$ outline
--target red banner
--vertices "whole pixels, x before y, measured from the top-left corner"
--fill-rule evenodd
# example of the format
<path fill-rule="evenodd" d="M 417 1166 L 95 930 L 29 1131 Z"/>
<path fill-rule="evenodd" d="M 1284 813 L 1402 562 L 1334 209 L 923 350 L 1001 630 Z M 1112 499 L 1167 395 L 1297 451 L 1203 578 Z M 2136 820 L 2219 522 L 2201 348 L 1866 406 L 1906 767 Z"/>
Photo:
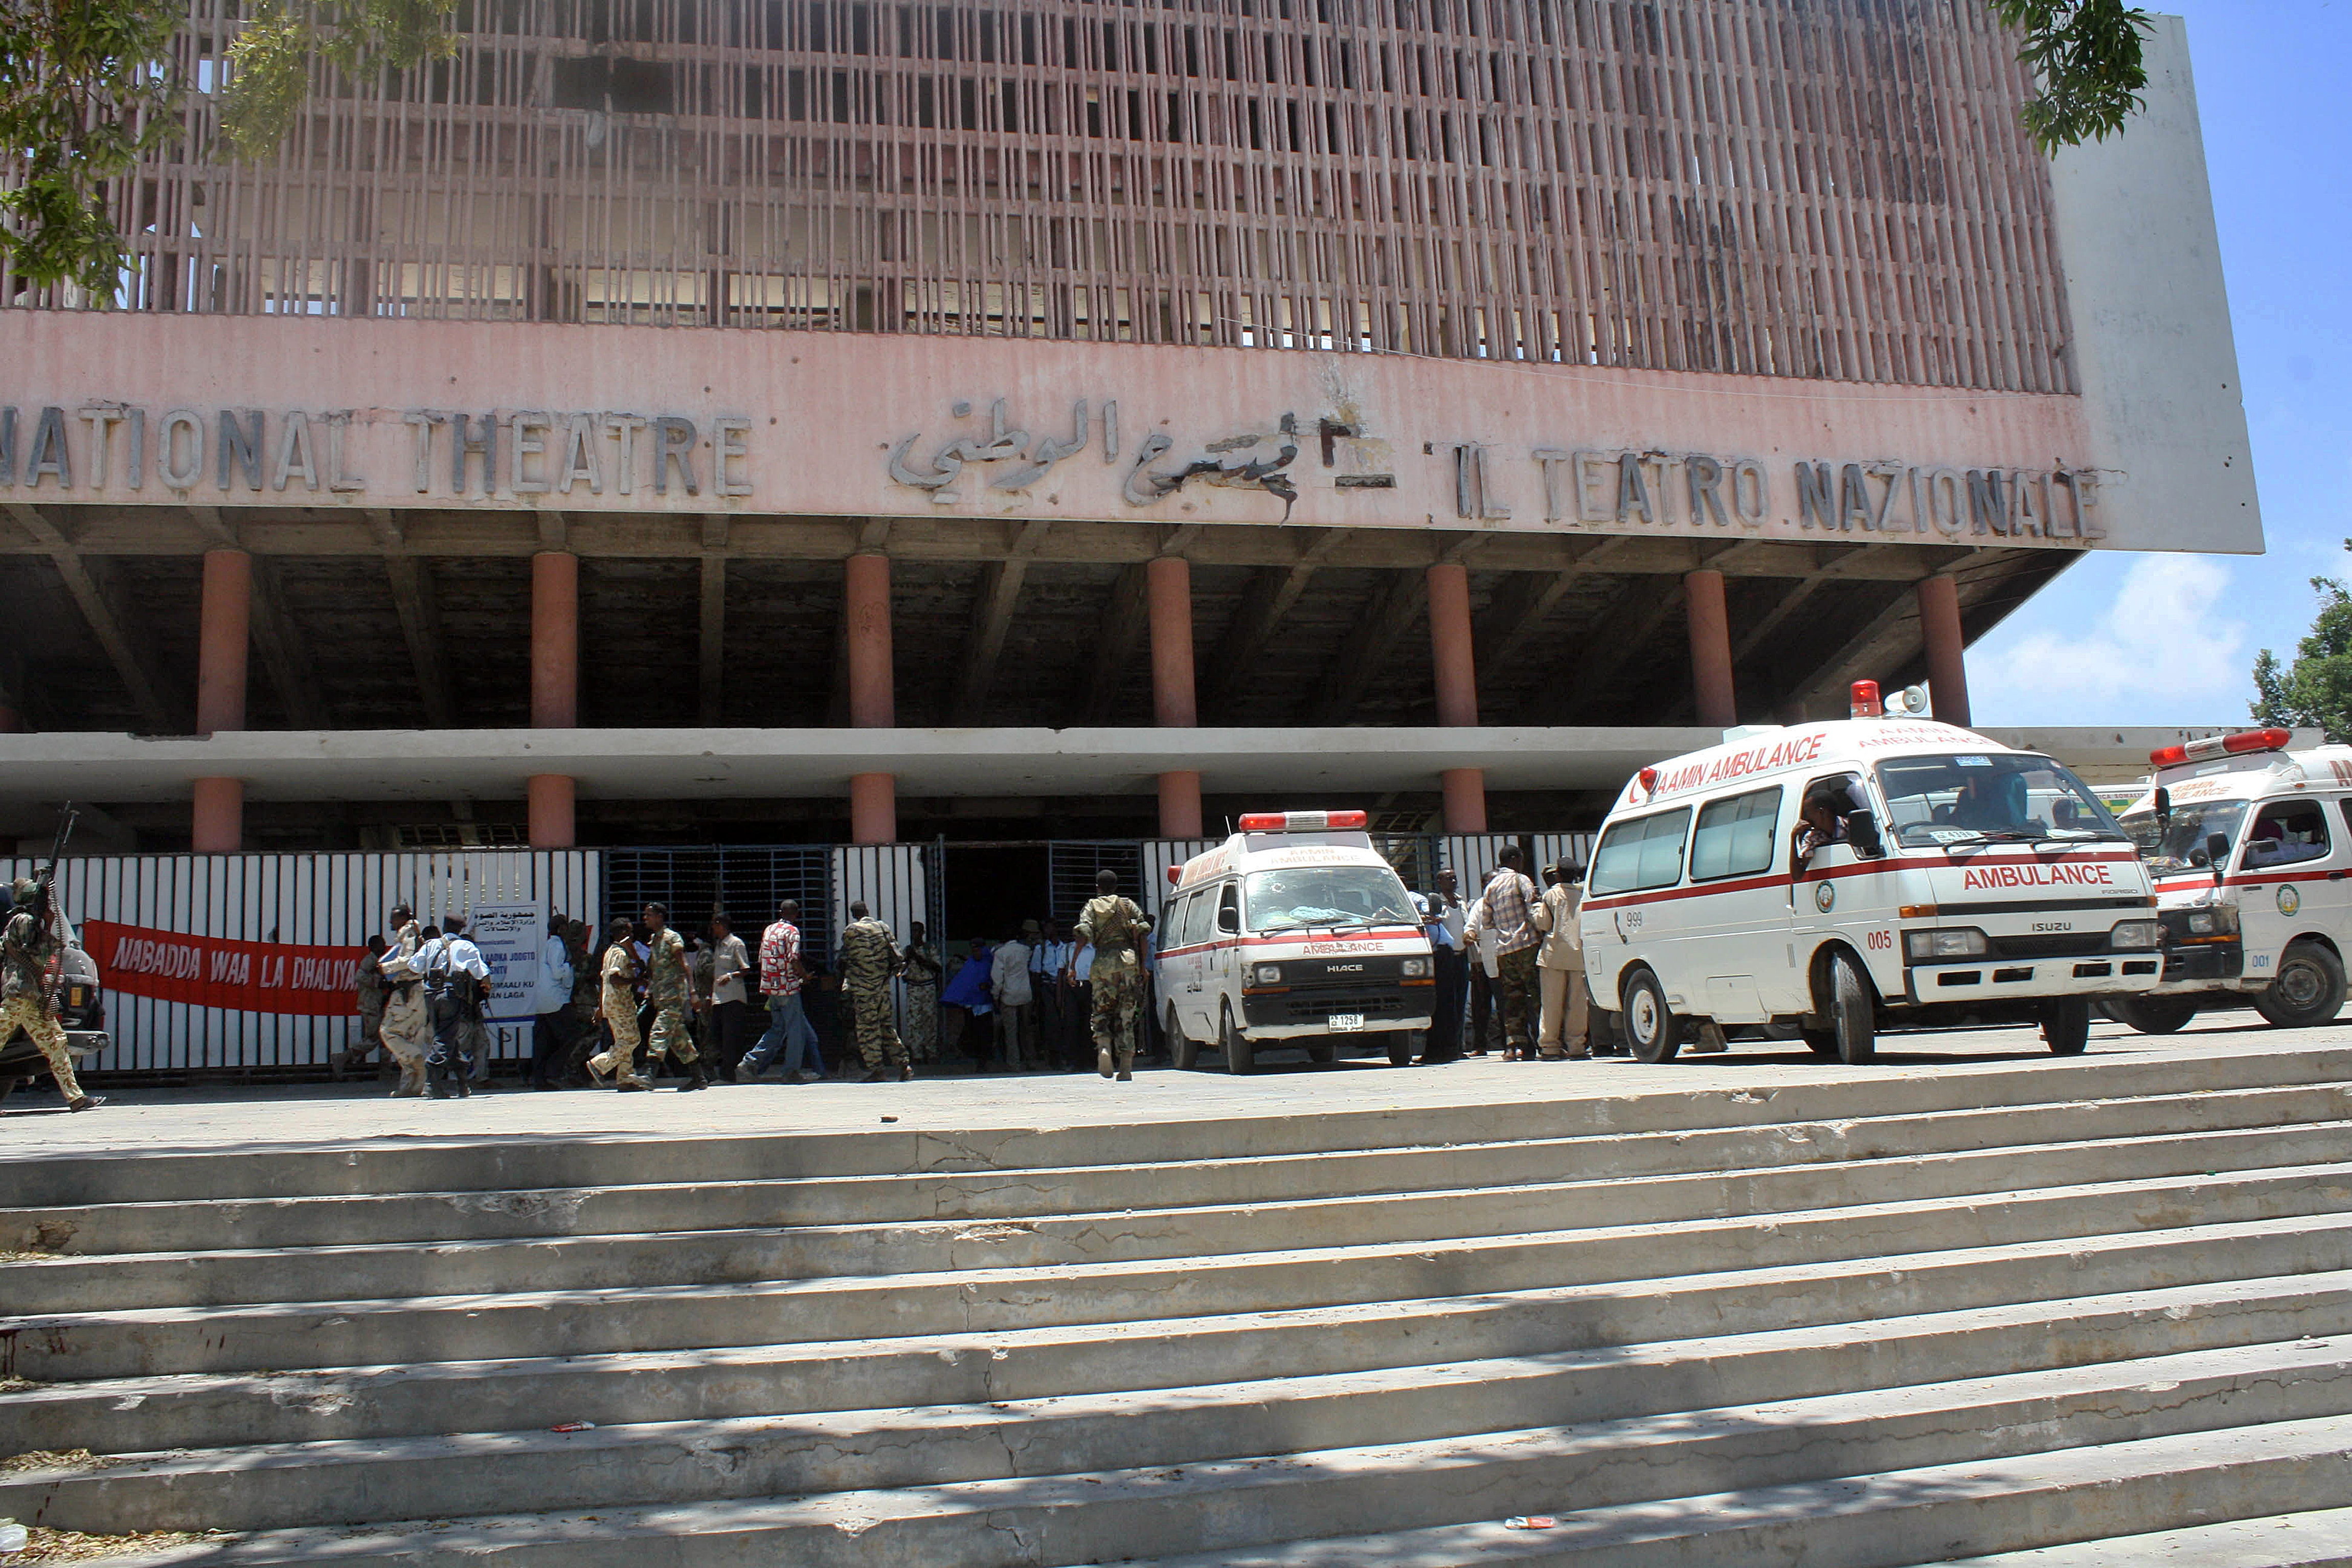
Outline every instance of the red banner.
<path fill-rule="evenodd" d="M 365 947 L 314 946 L 217 939 L 90 920 L 82 925 L 83 944 L 99 966 L 101 984 L 108 991 L 200 1006 L 263 1013 L 343 1016 L 356 1013 L 356 977 Z"/>

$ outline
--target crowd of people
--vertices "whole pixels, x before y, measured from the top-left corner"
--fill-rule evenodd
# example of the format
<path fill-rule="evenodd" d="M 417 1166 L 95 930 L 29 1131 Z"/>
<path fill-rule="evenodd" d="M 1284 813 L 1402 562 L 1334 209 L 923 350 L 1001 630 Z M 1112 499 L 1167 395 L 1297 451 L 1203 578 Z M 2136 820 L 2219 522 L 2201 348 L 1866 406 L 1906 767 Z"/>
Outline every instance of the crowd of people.
<path fill-rule="evenodd" d="M 596 1086 L 644 1092 L 667 1070 L 683 1092 L 763 1079 L 803 1084 L 828 1076 L 828 1046 L 843 1076 L 863 1070 L 862 1082 L 911 1080 L 918 1062 L 935 1070 L 967 1056 L 975 1071 L 1082 1071 L 1089 1056 L 1104 1078 L 1129 1079 L 1136 1056 L 1149 919 L 1104 871 L 1096 898 L 1048 939 L 1043 921 L 1028 918 L 1001 942 L 978 941 L 952 969 L 920 921 L 903 945 L 863 902 L 853 903 L 829 963 L 804 942 L 799 904 L 784 900 L 752 953 L 721 912 L 696 936 L 679 932 L 660 903 L 608 919 L 594 952 L 587 922 L 559 913 L 550 918 L 538 969 L 529 1082 L 541 1091 Z M 341 1071 L 363 1071 L 381 1048 L 399 1097 L 465 1098 L 488 1080 L 491 1062 L 486 1015 L 490 968 L 457 915 L 421 925 L 404 904 L 390 911 L 387 934 L 372 937 L 357 975 L 360 1041 L 337 1062 Z"/>
<path fill-rule="evenodd" d="M 880 1083 L 968 1061 L 972 1071 L 1082 1071 L 1091 1064 L 1106 1078 L 1128 1079 L 1136 1061 L 1166 1059 L 1150 994 L 1150 918 L 1103 872 L 1097 896 L 1067 922 L 1026 918 L 1000 940 L 973 940 L 967 956 L 950 961 L 919 921 L 904 942 L 857 902 L 828 959 L 804 941 L 800 905 L 785 900 L 751 950 L 721 912 L 697 936 L 679 932 L 660 903 L 609 919 L 593 953 L 587 924 L 560 913 L 551 917 L 539 966 L 529 1082 L 538 1090 L 602 1086 L 645 1092 L 667 1071 L 683 1092 L 764 1079 L 804 1084 L 836 1073 Z M 1438 872 L 1433 894 L 1413 895 L 1436 960 L 1435 1017 L 1419 1061 L 1426 1066 L 1498 1052 L 1506 1061 L 1566 1060 L 1615 1053 L 1612 1041 L 1591 1037 L 1578 920 L 1584 870 L 1567 859 L 1543 870 L 1540 888 L 1513 845 L 1475 897 L 1464 898 L 1452 870 Z M 381 1048 L 389 1058 L 398 1096 L 465 1097 L 487 1079 L 491 1060 L 485 1014 L 490 969 L 457 915 L 421 925 L 405 904 L 391 911 L 388 935 L 372 937 L 358 976 L 361 1040 L 339 1065 L 355 1071 Z"/>

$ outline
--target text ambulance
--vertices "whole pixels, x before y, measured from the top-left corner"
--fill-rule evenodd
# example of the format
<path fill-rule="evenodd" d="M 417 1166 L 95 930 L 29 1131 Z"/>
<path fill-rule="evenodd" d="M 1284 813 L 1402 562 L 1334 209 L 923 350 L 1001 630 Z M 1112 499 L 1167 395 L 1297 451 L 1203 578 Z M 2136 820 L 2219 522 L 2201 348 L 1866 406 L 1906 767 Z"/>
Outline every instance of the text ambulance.
<path fill-rule="evenodd" d="M 1725 1027 L 1775 1024 L 1798 1030 L 1815 1052 L 1855 1062 L 1870 1056 L 1880 1027 L 2038 1020 L 2053 1052 L 2083 1051 L 2094 1000 L 2156 984 L 2158 938 L 2150 882 L 2133 844 L 2095 796 L 2059 763 L 1932 720 L 1879 716 L 1875 683 L 1856 683 L 1853 720 L 1727 732 L 1726 744 L 1643 769 L 1618 796 L 1592 852 L 1580 927 L 1594 1005 L 1619 1009 L 1627 1042 L 1644 1061 L 1670 1059 L 1687 1036 L 1718 1044 Z"/>
<path fill-rule="evenodd" d="M 1312 1061 L 1331 1061 L 1340 1037 L 1371 1034 L 1383 1044 L 1393 1065 L 1411 1061 L 1413 1031 L 1428 1029 L 1434 993 L 1433 956 L 1414 904 L 1395 872 L 1370 844 L 1362 811 L 1246 814 L 1226 842 L 1170 871 L 1174 886 L 1160 917 L 1156 992 L 1177 1067 L 1191 1068 L 1204 1043 L 1220 1049 L 1228 1072 L 1250 1071 L 1257 1052 L 1267 1045 L 1304 1045 Z"/>
<path fill-rule="evenodd" d="M 2333 745 L 2291 753 L 2289 731 L 2273 728 L 2212 737 L 2156 751 L 2149 790 L 2126 810 L 2121 822 L 2140 845 L 2157 883 L 2163 937 L 2163 983 L 2156 992 L 2110 1004 L 2115 1017 L 2146 1032 L 2169 1032 L 2185 1025 L 2200 1007 L 2250 1000 L 2267 1020 L 2281 1027 L 2310 1026 L 2333 1020 L 2347 1000 L 2344 946 L 2352 934 L 2352 747 Z"/>

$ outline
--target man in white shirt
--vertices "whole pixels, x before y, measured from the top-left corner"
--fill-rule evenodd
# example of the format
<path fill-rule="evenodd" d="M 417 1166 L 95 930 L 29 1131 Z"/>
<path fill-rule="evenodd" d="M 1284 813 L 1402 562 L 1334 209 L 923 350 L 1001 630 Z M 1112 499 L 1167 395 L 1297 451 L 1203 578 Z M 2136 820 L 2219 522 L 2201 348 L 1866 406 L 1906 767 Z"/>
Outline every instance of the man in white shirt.
<path fill-rule="evenodd" d="M 537 983 L 533 994 L 534 1030 L 531 1076 L 534 1089 L 553 1090 L 559 1086 L 555 1079 L 565 1071 L 571 1048 L 577 1040 L 580 1030 L 572 1012 L 574 973 L 572 951 L 566 936 L 570 917 L 561 911 L 551 915 L 540 958 Z"/>
<path fill-rule="evenodd" d="M 1023 936 L 1008 940 L 997 948 L 992 962 L 991 992 L 998 1010 L 998 1037 L 1005 1067 L 1013 1071 L 1026 1069 L 1028 1056 L 1034 1053 L 1034 996 L 1029 977 L 1031 948 L 1024 937 L 1034 939 L 1038 925 L 1033 920 L 1024 923 Z"/>
<path fill-rule="evenodd" d="M 731 1082 L 746 1045 L 749 1020 L 747 979 L 752 968 L 746 945 L 733 933 L 730 918 L 723 914 L 714 915 L 709 928 L 712 968 L 710 1049 L 718 1076 Z"/>
<path fill-rule="evenodd" d="M 474 1027 L 487 993 L 489 969 L 478 946 L 465 936 L 466 919 L 454 914 L 444 920 L 442 935 L 423 945 L 412 965 L 421 974 L 434 1031 L 434 1049 L 425 1060 L 431 1095 L 437 1099 L 470 1097 L 468 1082 L 473 1064 Z"/>

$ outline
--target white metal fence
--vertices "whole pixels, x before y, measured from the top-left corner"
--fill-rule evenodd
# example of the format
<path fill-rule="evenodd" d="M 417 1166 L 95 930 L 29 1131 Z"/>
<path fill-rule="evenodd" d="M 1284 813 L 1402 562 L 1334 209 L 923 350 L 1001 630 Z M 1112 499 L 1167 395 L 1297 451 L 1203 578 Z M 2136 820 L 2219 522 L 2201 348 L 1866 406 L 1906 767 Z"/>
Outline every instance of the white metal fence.
<path fill-rule="evenodd" d="M 545 909 L 583 915 L 598 904 L 602 871 L 597 851 L 561 851 L 68 857 L 58 868 L 61 907 L 79 925 L 97 920 L 161 931 L 235 940 L 356 947 L 381 930 L 392 904 L 410 903 L 424 924 L 482 905 L 541 902 Z M 112 1047 L 91 1063 L 95 1070 L 160 1072 L 268 1071 L 319 1067 L 357 1039 L 358 1013 L 331 1017 L 251 1012 L 131 996 L 110 988 L 106 1005 Z M 494 1028 L 496 1055 L 510 1057 L 529 1051 L 529 1026 Z M 33 874 L 37 862 L 20 857 L 3 862 L 11 876 Z"/>

